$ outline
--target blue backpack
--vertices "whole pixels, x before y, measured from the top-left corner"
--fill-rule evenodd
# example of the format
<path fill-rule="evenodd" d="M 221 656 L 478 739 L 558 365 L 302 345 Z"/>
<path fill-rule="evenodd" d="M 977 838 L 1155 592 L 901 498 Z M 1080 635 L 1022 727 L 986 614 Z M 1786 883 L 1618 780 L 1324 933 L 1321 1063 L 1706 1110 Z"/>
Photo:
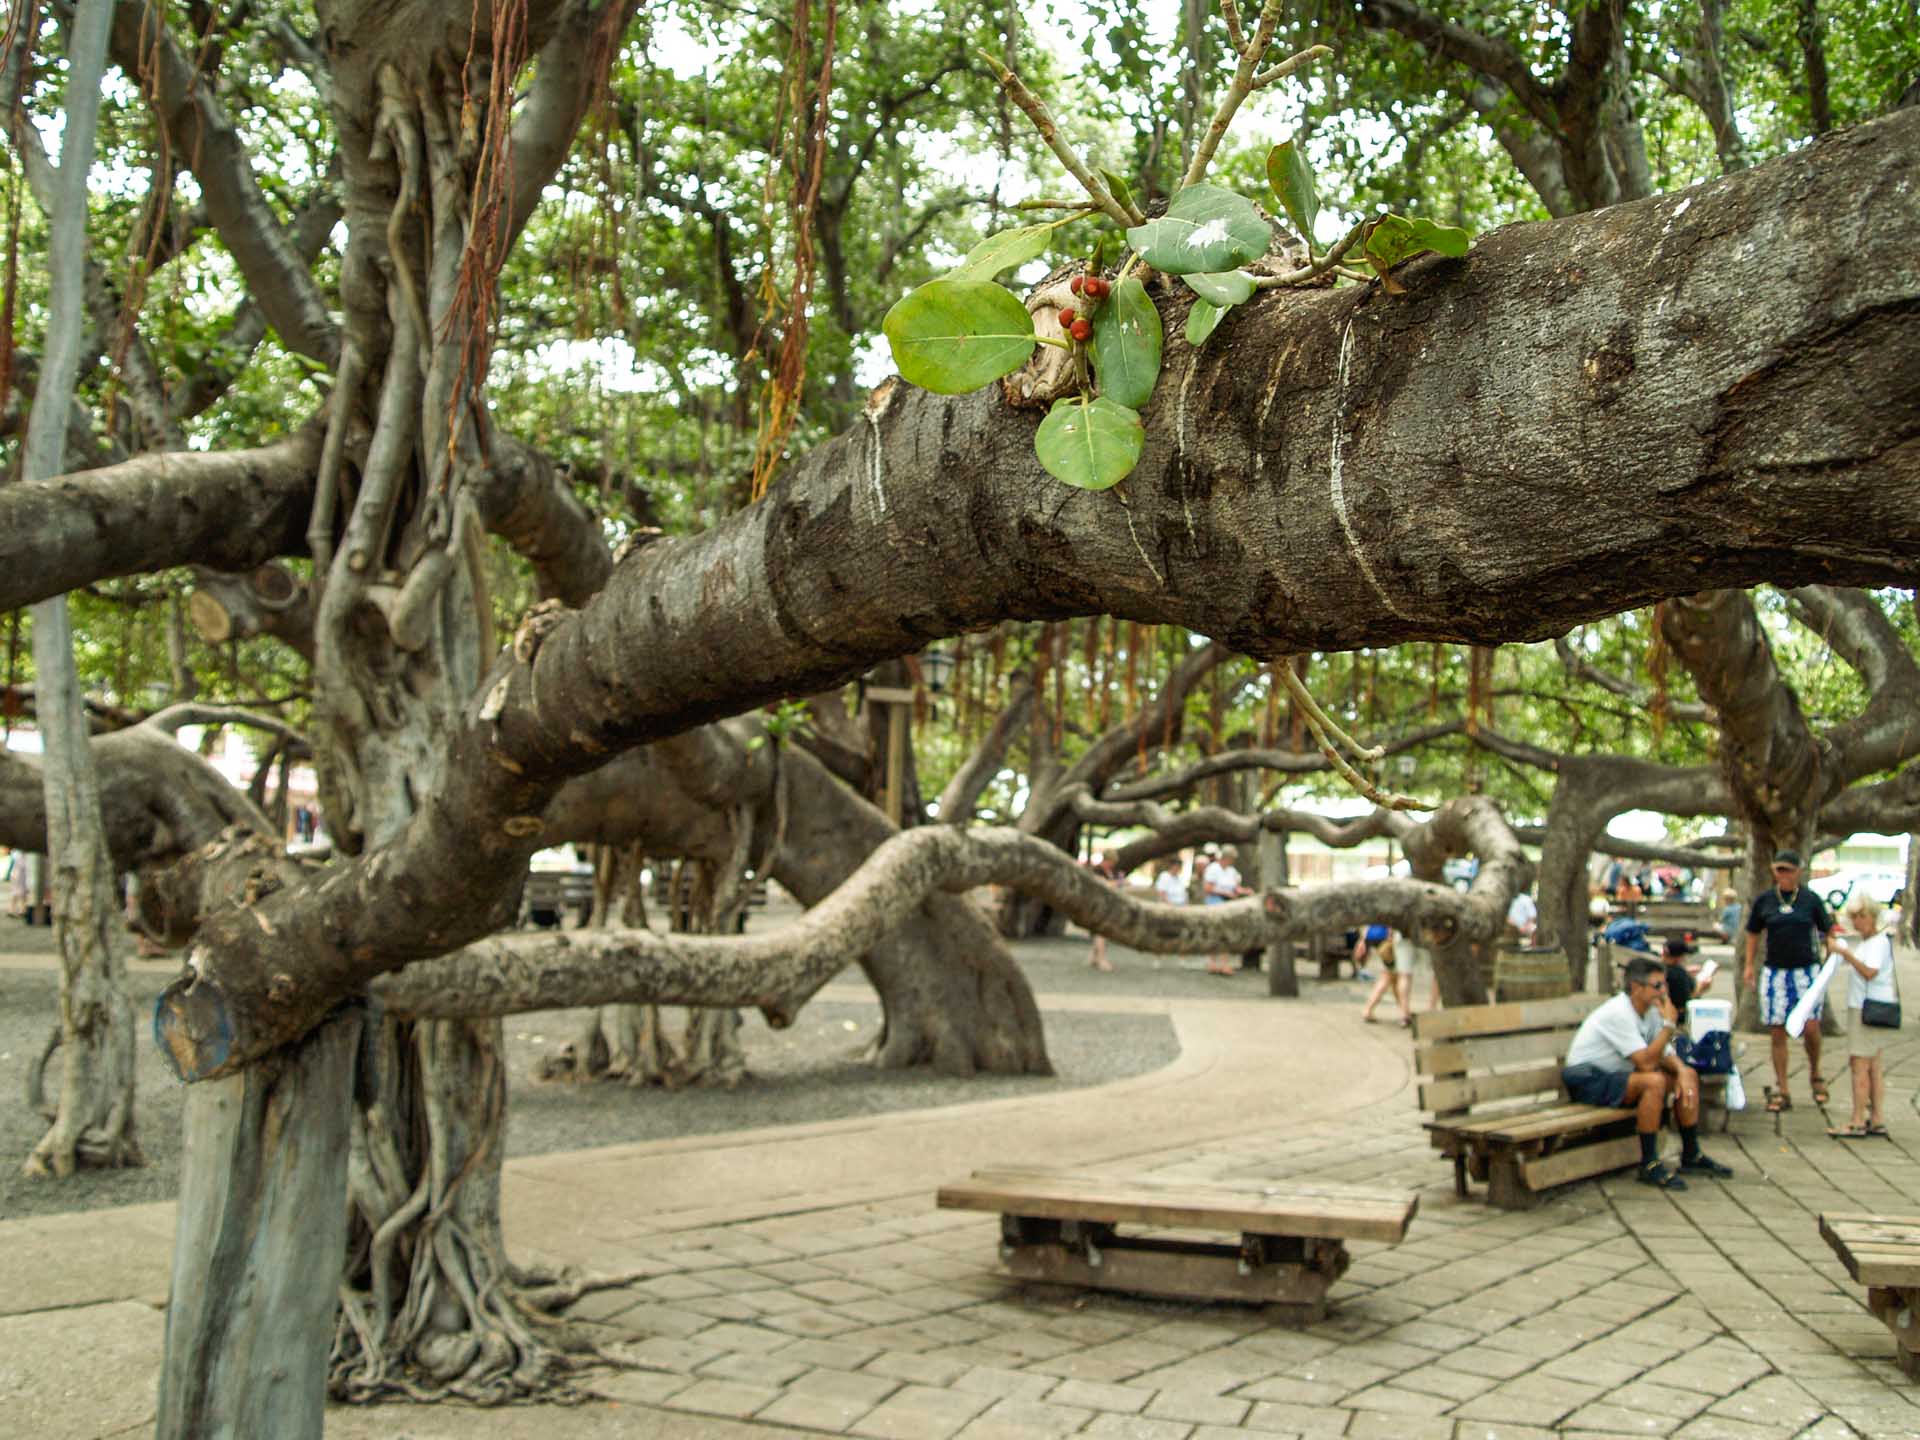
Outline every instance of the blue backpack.
<path fill-rule="evenodd" d="M 1603 929 L 1601 939 L 1621 947 L 1651 954 L 1652 948 L 1647 939 L 1648 927 L 1644 922 L 1624 917 L 1613 920 Z"/>

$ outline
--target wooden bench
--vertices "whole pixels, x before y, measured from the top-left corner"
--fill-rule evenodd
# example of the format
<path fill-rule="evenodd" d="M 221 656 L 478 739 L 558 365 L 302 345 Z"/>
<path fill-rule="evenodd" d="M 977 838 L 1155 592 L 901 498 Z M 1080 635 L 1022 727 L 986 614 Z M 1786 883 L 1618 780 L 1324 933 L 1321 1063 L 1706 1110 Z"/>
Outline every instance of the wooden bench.
<path fill-rule="evenodd" d="M 1490 1203 L 1506 1209 L 1533 1208 L 1547 1189 L 1637 1164 L 1640 1152 L 1632 1112 L 1571 1102 L 1559 1077 L 1564 1058 L 1578 1025 L 1606 996 L 1577 994 L 1559 998 L 1424 1012 L 1415 1016 L 1414 1031 L 1420 1107 L 1435 1117 L 1424 1124 L 1435 1148 L 1454 1163 L 1456 1193 L 1465 1198 L 1469 1179 L 1487 1183 Z"/>
<path fill-rule="evenodd" d="M 1327 1290 L 1348 1267 L 1347 1239 L 1399 1243 L 1417 1209 L 1417 1196 L 1303 1182 L 1196 1184 L 1054 1169 L 987 1169 L 938 1190 L 940 1207 L 996 1212 L 1001 1215 L 1001 1260 L 1019 1278 L 1190 1299 L 1222 1299 L 1285 1306 L 1286 1318 L 1304 1324 L 1325 1318 Z M 1119 1224 L 1177 1231 L 1239 1232 L 1237 1244 L 1174 1236 L 1117 1233 Z"/>
<path fill-rule="evenodd" d="M 1896 1362 L 1907 1377 L 1920 1380 L 1920 1215 L 1888 1216 L 1860 1213 L 1834 1213 L 1819 1217 L 1819 1230 L 1856 1282 L 1868 1285 L 1868 1307 L 1894 1334 Z"/>

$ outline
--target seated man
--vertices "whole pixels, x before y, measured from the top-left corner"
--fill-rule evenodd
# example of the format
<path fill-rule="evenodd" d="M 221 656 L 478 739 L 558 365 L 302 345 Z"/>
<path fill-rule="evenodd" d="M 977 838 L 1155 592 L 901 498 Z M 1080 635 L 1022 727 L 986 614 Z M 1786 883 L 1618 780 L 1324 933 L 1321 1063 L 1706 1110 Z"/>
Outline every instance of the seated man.
<path fill-rule="evenodd" d="M 1685 1180 L 1658 1161 L 1658 1136 L 1668 1096 L 1673 1095 L 1682 1144 L 1679 1172 L 1725 1178 L 1733 1171 L 1704 1154 L 1698 1143 L 1700 1088 L 1697 1073 L 1674 1056 L 1669 1046 L 1676 1032 L 1676 1011 L 1668 998 L 1665 968 L 1659 959 L 1644 955 L 1627 963 L 1625 992 L 1605 1001 L 1582 1022 L 1569 1049 L 1563 1078 L 1572 1099 L 1582 1103 L 1635 1111 L 1641 1154 L 1638 1181 L 1666 1189 L 1685 1190 Z"/>

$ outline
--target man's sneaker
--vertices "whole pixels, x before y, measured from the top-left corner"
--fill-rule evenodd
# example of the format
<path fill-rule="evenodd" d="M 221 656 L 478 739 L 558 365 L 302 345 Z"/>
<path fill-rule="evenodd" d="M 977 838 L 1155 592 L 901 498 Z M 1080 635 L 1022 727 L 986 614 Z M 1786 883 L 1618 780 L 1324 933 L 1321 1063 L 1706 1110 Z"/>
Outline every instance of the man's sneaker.
<path fill-rule="evenodd" d="M 1717 1179 L 1731 1178 L 1734 1172 L 1730 1167 L 1701 1152 L 1690 1158 L 1682 1158 L 1679 1168 L 1683 1173 L 1701 1175 Z"/>

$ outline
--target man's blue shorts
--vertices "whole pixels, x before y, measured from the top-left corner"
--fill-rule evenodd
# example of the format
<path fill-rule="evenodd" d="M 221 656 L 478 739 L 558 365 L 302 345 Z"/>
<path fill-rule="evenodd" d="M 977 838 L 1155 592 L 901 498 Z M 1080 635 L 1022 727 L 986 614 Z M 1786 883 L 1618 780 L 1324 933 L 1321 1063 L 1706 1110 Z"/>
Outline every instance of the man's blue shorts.
<path fill-rule="evenodd" d="M 1578 1103 L 1615 1108 L 1625 1108 L 1627 1086 L 1631 1071 L 1613 1071 L 1594 1064 L 1583 1064 L 1563 1069 L 1563 1080 L 1571 1098 Z"/>

